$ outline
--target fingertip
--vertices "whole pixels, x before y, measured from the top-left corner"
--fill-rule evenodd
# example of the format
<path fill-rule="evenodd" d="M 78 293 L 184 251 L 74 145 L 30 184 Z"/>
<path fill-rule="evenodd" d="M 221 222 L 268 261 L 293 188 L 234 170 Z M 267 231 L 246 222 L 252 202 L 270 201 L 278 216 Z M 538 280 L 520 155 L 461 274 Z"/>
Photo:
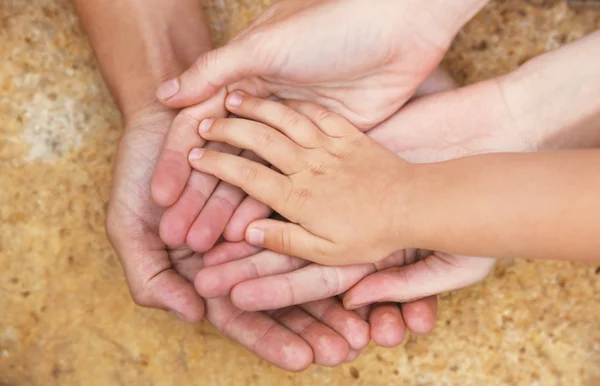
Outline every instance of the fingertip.
<path fill-rule="evenodd" d="M 409 330 L 417 334 L 427 334 L 434 330 L 437 319 L 437 308 L 438 304 L 437 300 L 437 296 L 431 296 L 426 298 L 407 303 L 402 304 L 402 313 L 407 326 Z"/>
<path fill-rule="evenodd" d="M 350 348 L 347 341 L 339 335 L 331 333 L 333 334 L 319 337 L 313 345 L 314 359 L 315 364 L 331 367 L 337 366 L 345 362 L 350 352 Z"/>
<path fill-rule="evenodd" d="M 180 90 L 180 83 L 178 78 L 173 78 L 161 84 L 158 88 L 156 92 L 157 99 L 163 104 L 167 104 L 169 100 L 173 98 Z"/>
<path fill-rule="evenodd" d="M 244 98 L 244 94 L 240 91 L 234 91 L 228 95 L 226 99 L 226 103 L 227 107 L 235 108 L 240 107 L 242 103 Z"/>
<path fill-rule="evenodd" d="M 208 298 L 212 298 L 227 295 L 225 294 L 220 294 L 217 290 L 220 283 L 220 279 L 219 275 L 215 274 L 214 270 L 209 268 L 205 268 L 200 271 L 196 275 L 194 279 L 194 286 L 197 293 L 203 297 Z"/>
<path fill-rule="evenodd" d="M 198 226 L 196 227 L 194 223 L 187 233 L 185 241 L 189 248 L 196 252 L 206 252 L 213 248 L 218 240 L 220 233 L 216 232 L 212 227 Z"/>
<path fill-rule="evenodd" d="M 191 167 L 185 158 L 167 150 L 163 150 L 156 167 L 151 183 L 151 196 L 155 203 L 162 207 L 169 207 L 175 204 L 181 195 L 185 187 L 191 171 Z"/>
<path fill-rule="evenodd" d="M 182 221 L 175 210 L 166 210 L 162 217 L 159 224 L 159 237 L 168 247 L 175 248 L 181 246 L 185 243 L 185 239 L 187 231 L 187 227 L 184 221 Z"/>
<path fill-rule="evenodd" d="M 400 345 L 404 339 L 406 334 L 406 325 L 404 322 L 403 316 L 397 304 L 382 304 L 374 307 L 370 314 L 371 330 L 371 337 L 375 343 L 382 347 L 391 348 Z"/>
<path fill-rule="evenodd" d="M 262 229 L 251 225 L 248 228 L 245 233 L 245 238 L 248 243 L 255 246 L 262 246 L 264 245 L 265 235 L 265 231 Z"/>

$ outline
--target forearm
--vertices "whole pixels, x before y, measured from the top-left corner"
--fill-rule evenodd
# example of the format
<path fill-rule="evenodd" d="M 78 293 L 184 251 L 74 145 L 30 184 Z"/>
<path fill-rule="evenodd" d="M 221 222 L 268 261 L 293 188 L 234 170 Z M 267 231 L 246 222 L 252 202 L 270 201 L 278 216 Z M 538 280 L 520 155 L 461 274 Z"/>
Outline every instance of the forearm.
<path fill-rule="evenodd" d="M 532 59 L 519 69 L 501 79 L 499 83 L 508 112 L 505 121 L 508 130 L 520 130 L 522 137 L 532 142 L 532 148 L 543 150 L 594 147 L 600 146 L 600 66 L 600 30 L 557 50 Z"/>
<path fill-rule="evenodd" d="M 600 150 L 579 150 L 559 152 L 510 154 L 489 154 L 470 157 L 434 164 L 415 165 L 417 175 L 413 198 L 409 203 L 408 211 L 415 220 L 411 222 L 411 246 L 471 256 L 490 256 L 504 258 L 559 259 L 567 260 L 599 261 L 600 233 Z"/>
<path fill-rule="evenodd" d="M 75 6 L 96 56 L 103 76 L 122 113 L 126 117 L 148 107 L 158 103 L 155 98 L 155 90 L 161 82 L 178 74 L 190 66 L 200 54 L 211 47 L 209 33 L 200 2 L 196 0 L 176 0 L 172 1 L 154 0 L 72 0 Z"/>

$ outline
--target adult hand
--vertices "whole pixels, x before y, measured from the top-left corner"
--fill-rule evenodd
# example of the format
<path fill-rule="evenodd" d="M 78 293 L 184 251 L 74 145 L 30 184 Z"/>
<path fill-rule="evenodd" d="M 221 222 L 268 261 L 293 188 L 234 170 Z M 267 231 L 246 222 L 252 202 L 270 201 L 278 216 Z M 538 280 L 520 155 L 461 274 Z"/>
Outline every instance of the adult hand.
<path fill-rule="evenodd" d="M 368 129 L 386 119 L 408 100 L 439 63 L 456 33 L 487 1 L 469 0 L 459 2 L 431 1 L 425 6 L 419 0 L 381 0 L 375 4 L 369 0 L 283 0 L 275 4 L 226 46 L 203 54 L 192 67 L 177 78 L 163 84 L 158 91 L 158 98 L 169 107 L 185 107 L 207 100 L 227 85 L 230 91 L 240 88 L 249 93 L 262 97 L 273 94 L 281 98 L 312 101 L 343 116 L 359 128 Z"/>

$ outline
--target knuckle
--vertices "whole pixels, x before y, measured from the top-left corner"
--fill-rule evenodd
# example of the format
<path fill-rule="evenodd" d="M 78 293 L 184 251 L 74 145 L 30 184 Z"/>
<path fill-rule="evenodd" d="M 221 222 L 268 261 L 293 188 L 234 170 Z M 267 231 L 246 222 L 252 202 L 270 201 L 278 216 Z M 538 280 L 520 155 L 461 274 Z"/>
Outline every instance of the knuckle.
<path fill-rule="evenodd" d="M 272 131 L 270 130 L 264 129 L 266 130 L 258 130 L 255 135 L 254 138 L 257 145 L 263 147 L 267 147 L 272 145 L 274 141 L 274 136 Z"/>
<path fill-rule="evenodd" d="M 295 188 L 290 196 L 290 201 L 288 204 L 294 209 L 298 211 L 302 210 L 302 209 L 307 203 L 311 199 L 312 195 L 311 191 L 305 188 Z"/>
<path fill-rule="evenodd" d="M 252 164 L 250 161 L 246 161 L 241 168 L 240 172 L 243 180 L 245 183 L 250 184 L 256 181 L 258 174 L 256 169 Z"/>
<path fill-rule="evenodd" d="M 253 97 L 246 97 L 245 99 L 244 97 L 245 106 L 247 110 L 252 111 L 260 110 L 263 104 L 263 102 L 261 99 Z"/>
<path fill-rule="evenodd" d="M 280 123 L 282 127 L 294 127 L 299 125 L 301 118 L 299 114 L 295 111 L 289 109 L 281 116 Z"/>

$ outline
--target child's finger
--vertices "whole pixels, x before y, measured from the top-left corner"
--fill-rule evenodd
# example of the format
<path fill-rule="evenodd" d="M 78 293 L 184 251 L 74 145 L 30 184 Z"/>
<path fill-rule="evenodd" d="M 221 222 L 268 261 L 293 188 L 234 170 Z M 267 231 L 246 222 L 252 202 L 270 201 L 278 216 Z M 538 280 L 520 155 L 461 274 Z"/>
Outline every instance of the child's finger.
<path fill-rule="evenodd" d="M 212 194 L 187 232 L 186 243 L 193 250 L 199 252 L 205 252 L 212 248 L 222 234 L 235 211 L 247 195 L 242 189 L 221 180 Z M 262 164 L 266 162 L 250 151 L 244 151 L 240 156 Z"/>
<path fill-rule="evenodd" d="M 295 143 L 276 130 L 260 123 L 242 119 L 226 118 L 211 120 L 213 119 L 205 120 L 200 124 L 200 135 L 205 139 L 215 141 L 228 143 L 239 148 L 251 150 L 286 174 L 291 174 L 299 171 L 304 167 L 306 158 L 305 149 Z"/>
<path fill-rule="evenodd" d="M 319 105 L 309 102 L 294 100 L 284 100 L 282 103 L 307 118 L 322 131 L 326 134 L 332 137 L 342 137 L 354 134 L 358 132 L 358 129 L 338 114 L 334 113 Z"/>
<path fill-rule="evenodd" d="M 263 123 L 280 131 L 297 144 L 307 148 L 314 148 L 319 146 L 325 138 L 322 132 L 306 117 L 281 103 L 269 100 L 254 97 L 244 93 L 238 92 L 233 92 L 226 98 L 226 105 L 229 111 L 239 116 Z"/>
<path fill-rule="evenodd" d="M 233 242 L 243 241 L 245 231 L 248 225 L 254 221 L 269 217 L 273 210 L 268 206 L 250 196 L 247 196 L 234 213 L 223 233 L 223 237 L 228 241 Z"/>
<path fill-rule="evenodd" d="M 263 165 L 238 156 L 202 149 L 195 149 L 190 152 L 189 161 L 192 167 L 199 171 L 210 174 L 219 179 L 241 188 L 248 194 L 263 202 L 276 210 L 282 209 L 291 187 L 291 181 L 286 177 Z"/>
<path fill-rule="evenodd" d="M 159 157 L 151 185 L 151 193 L 154 201 L 160 206 L 168 207 L 174 204 L 181 195 L 190 175 L 191 169 L 187 160 L 187 156 L 192 148 L 201 147 L 206 143 L 197 133 L 198 127 L 202 119 L 209 117 L 224 117 L 226 112 L 223 106 L 224 90 L 204 103 L 182 110 L 174 119 L 165 139 L 164 147 Z"/>
<path fill-rule="evenodd" d="M 274 220 L 265 219 L 253 222 L 247 228 L 245 237 L 247 242 L 256 246 L 260 246 L 272 251 L 283 254 L 307 259 L 322 264 L 331 264 L 331 260 L 326 256 L 323 255 L 323 251 L 329 250 L 331 243 L 312 234 L 301 226 L 297 224 Z M 277 212 L 282 213 L 275 205 L 271 205 Z"/>

